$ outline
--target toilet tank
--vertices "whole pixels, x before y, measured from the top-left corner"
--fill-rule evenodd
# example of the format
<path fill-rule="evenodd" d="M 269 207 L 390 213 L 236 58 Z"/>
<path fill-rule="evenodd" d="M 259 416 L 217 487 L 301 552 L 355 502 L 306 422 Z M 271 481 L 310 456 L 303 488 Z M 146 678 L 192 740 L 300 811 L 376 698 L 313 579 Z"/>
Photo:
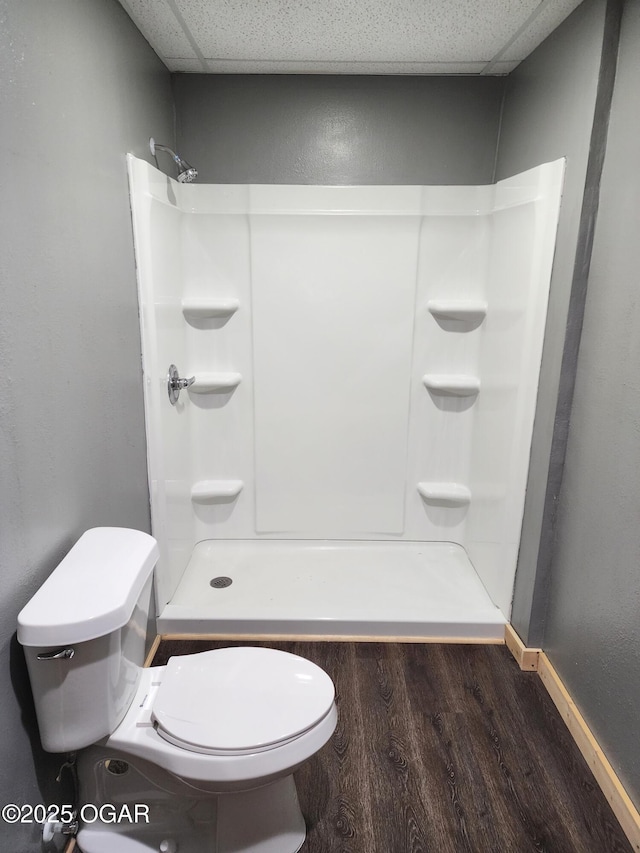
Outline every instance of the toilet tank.
<path fill-rule="evenodd" d="M 42 745 L 48 752 L 67 752 L 87 746 L 112 733 L 122 720 L 135 694 L 144 660 L 146 632 L 152 585 L 152 572 L 158 557 L 156 539 L 140 531 L 121 528 L 96 528 L 86 531 L 18 615 L 18 640 L 24 648 L 36 709 Z"/>

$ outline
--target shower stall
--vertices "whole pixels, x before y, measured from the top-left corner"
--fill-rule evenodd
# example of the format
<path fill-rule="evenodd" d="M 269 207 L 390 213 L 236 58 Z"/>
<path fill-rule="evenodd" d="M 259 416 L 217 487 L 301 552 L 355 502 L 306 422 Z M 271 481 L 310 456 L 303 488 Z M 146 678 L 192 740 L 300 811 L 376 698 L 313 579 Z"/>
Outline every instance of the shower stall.
<path fill-rule="evenodd" d="M 129 169 L 140 303 L 152 526 L 161 550 L 156 579 L 159 633 L 299 634 L 325 636 L 501 639 L 509 615 L 518 549 L 564 163 L 558 160 L 491 186 L 306 186 L 181 184 L 129 154 Z M 170 364 L 191 384 L 174 382 L 173 405 L 167 390 Z"/>

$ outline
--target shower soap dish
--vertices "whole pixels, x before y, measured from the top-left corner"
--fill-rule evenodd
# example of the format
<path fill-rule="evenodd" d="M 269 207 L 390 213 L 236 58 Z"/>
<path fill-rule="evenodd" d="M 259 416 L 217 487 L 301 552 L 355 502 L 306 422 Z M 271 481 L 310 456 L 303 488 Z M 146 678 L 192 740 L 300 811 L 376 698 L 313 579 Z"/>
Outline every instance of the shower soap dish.
<path fill-rule="evenodd" d="M 194 483 L 191 489 L 191 500 L 195 503 L 204 503 L 227 502 L 235 499 L 239 495 L 243 488 L 244 484 L 242 480 L 233 480 L 205 480 Z"/>
<path fill-rule="evenodd" d="M 440 299 L 427 301 L 427 310 L 438 320 L 453 320 L 466 322 L 472 324 L 478 324 L 485 318 L 487 311 L 487 303 L 480 300 L 450 300 Z"/>
<path fill-rule="evenodd" d="M 480 389 L 480 379 L 471 375 L 453 374 L 448 375 L 442 374 L 426 374 L 423 378 L 423 383 L 428 390 L 436 394 L 446 396 L 456 396 L 461 397 L 472 396 L 478 393 Z"/>
<path fill-rule="evenodd" d="M 438 504 L 450 506 L 463 506 L 469 504 L 471 497 L 471 493 L 468 487 L 461 484 L 450 482 L 421 482 L 417 484 L 417 489 L 422 498 L 428 503 L 433 504 Z"/>
<path fill-rule="evenodd" d="M 182 312 L 186 319 L 202 319 L 228 317 L 237 311 L 239 307 L 239 299 L 232 297 L 190 297 L 182 299 Z"/>

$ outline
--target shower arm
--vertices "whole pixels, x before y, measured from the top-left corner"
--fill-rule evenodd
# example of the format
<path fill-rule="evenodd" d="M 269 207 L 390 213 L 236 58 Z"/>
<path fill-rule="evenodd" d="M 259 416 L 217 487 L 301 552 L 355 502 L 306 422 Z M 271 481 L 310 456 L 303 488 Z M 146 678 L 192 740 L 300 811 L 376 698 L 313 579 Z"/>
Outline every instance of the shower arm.
<path fill-rule="evenodd" d="M 166 151 L 171 157 L 178 170 L 178 181 L 181 183 L 192 183 L 198 176 L 197 170 L 188 163 L 174 151 L 170 147 L 156 143 L 152 136 L 149 141 L 149 145 L 152 156 L 155 158 L 157 166 L 157 156 L 156 151 L 161 150 Z"/>
<path fill-rule="evenodd" d="M 155 141 L 152 137 L 150 140 L 150 149 L 153 156 L 156 157 L 156 150 L 162 150 L 168 152 L 171 156 L 175 163 L 179 166 L 183 162 L 179 155 L 175 152 L 169 147 L 155 142 Z"/>

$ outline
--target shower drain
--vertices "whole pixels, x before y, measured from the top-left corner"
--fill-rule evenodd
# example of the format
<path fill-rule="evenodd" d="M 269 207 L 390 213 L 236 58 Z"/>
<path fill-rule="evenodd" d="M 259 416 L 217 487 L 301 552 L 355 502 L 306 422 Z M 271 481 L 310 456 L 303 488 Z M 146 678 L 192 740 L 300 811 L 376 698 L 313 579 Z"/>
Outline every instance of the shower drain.
<path fill-rule="evenodd" d="M 225 588 L 231 585 L 233 581 L 230 577 L 224 576 L 214 577 L 210 582 L 210 586 L 219 589 Z"/>

